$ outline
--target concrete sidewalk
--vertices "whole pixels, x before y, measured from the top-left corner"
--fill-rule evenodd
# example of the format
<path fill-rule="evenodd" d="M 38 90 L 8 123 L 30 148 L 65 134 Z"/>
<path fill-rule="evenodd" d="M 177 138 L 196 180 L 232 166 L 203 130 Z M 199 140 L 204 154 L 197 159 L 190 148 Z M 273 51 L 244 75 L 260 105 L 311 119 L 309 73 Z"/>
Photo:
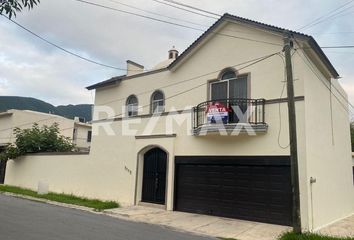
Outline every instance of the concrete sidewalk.
<path fill-rule="evenodd" d="M 348 217 L 332 224 L 318 231 L 318 233 L 325 235 L 327 235 L 337 237 L 354 237 L 354 215 L 352 215 Z"/>
<path fill-rule="evenodd" d="M 225 218 L 187 213 L 170 211 L 154 208 L 139 206 L 130 207 L 107 210 L 104 212 L 111 216 L 133 221 L 142 222 L 161 225 L 173 228 L 182 231 L 211 236 L 215 237 L 232 238 L 240 240 L 273 240 L 275 239 L 284 232 L 291 231 L 290 227 L 261 223 Z"/>

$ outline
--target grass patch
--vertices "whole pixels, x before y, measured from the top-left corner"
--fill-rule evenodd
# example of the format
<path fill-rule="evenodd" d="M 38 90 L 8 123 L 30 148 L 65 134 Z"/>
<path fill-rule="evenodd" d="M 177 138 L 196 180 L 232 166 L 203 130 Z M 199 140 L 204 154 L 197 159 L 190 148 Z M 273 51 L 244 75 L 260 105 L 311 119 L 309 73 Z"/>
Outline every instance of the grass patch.
<path fill-rule="evenodd" d="M 321 235 L 317 234 L 309 233 L 298 234 L 291 232 L 290 232 L 282 235 L 279 239 L 280 240 L 354 240 L 354 238 L 352 237 L 343 238 L 339 237 L 334 237 Z"/>
<path fill-rule="evenodd" d="M 31 190 L 12 186 L 4 185 L 0 185 L 0 192 L 7 192 L 24 195 L 36 198 L 59 202 L 64 203 L 82 206 L 92 208 L 99 211 L 106 209 L 118 208 L 119 204 L 113 201 L 103 201 L 95 199 L 90 199 L 76 196 L 67 194 L 49 193 L 44 195 L 40 195 L 36 192 Z"/>

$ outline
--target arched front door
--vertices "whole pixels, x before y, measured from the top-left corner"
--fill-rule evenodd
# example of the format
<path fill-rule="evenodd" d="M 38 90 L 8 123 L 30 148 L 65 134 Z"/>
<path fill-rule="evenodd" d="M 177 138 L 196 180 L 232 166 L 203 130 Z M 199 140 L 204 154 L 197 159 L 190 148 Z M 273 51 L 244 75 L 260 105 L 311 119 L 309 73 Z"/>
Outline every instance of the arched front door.
<path fill-rule="evenodd" d="M 142 201 L 151 203 L 160 204 L 165 204 L 166 175 L 167 155 L 164 151 L 159 148 L 153 148 L 144 154 L 143 175 L 142 197 Z"/>

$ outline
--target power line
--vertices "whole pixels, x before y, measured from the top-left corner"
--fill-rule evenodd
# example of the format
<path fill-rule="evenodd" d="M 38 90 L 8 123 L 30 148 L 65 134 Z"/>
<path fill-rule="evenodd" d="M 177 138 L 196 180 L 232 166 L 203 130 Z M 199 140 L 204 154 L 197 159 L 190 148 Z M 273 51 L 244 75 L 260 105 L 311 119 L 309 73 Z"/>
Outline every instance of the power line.
<path fill-rule="evenodd" d="M 124 3 L 114 0 L 106 0 L 113 3 L 124 6 L 137 10 L 145 12 L 153 15 L 162 17 L 167 18 L 173 20 L 179 21 L 191 24 L 199 26 L 208 27 L 210 27 L 209 26 L 198 23 L 197 23 L 190 21 L 185 20 L 178 18 L 173 17 L 165 15 L 155 12 L 146 10 L 135 6 Z"/>
<path fill-rule="evenodd" d="M 196 89 L 205 85 L 209 84 L 208 82 L 204 82 L 204 83 L 198 85 L 194 87 L 190 88 L 186 90 L 173 95 L 169 97 L 165 98 L 165 102 L 167 100 L 175 97 L 186 93 Z M 238 71 L 239 71 L 246 68 L 256 64 L 265 60 L 279 53 L 279 52 L 275 53 L 274 53 L 261 58 L 243 67 L 238 69 Z M 125 113 L 121 113 L 116 115 L 102 119 L 93 120 L 93 122 L 94 122 L 105 120 L 112 120 L 123 115 Z M 150 106 L 150 104 L 146 104 L 146 105 L 140 107 L 141 109 Z"/>
<path fill-rule="evenodd" d="M 212 15 L 219 17 L 223 16 L 222 15 L 199 8 L 179 2 L 172 0 L 163 0 L 163 1 L 175 4 L 176 5 L 177 5 L 189 8 L 195 10 L 206 13 Z"/>
<path fill-rule="evenodd" d="M 160 90 L 164 89 L 184 83 L 198 79 L 209 75 L 217 73 L 223 70 L 224 68 L 203 74 L 177 82 L 178 83 L 174 83 L 166 85 L 165 85 L 159 88 Z M 257 58 L 253 59 L 240 63 L 234 65 L 229 67 L 235 68 L 234 67 L 242 66 L 242 65 L 250 63 L 270 57 L 279 53 L 280 51 L 274 53 Z M 103 105 L 115 102 L 124 101 L 126 100 L 126 97 L 123 98 L 115 99 L 105 102 L 99 104 L 102 105 Z M 140 96 L 146 94 L 154 92 L 157 89 L 153 88 L 155 89 L 152 89 L 135 94 L 136 96 Z"/>
<path fill-rule="evenodd" d="M 289 142 L 286 146 L 282 146 L 280 142 L 281 133 L 282 127 L 282 122 L 281 105 L 281 101 L 280 101 L 284 93 L 285 88 L 286 84 L 286 73 L 285 60 L 281 54 L 277 54 L 281 59 L 283 63 L 284 67 L 284 77 L 283 75 L 284 81 L 281 92 L 279 99 L 278 108 L 279 126 L 277 141 L 278 141 L 278 146 L 283 149 L 287 149 L 290 145 L 290 140 Z"/>
<path fill-rule="evenodd" d="M 87 1 L 83 0 L 73 0 L 75 1 L 90 5 L 106 9 L 118 12 L 136 16 L 137 17 L 139 17 L 155 21 L 163 23 L 190 29 L 199 30 L 200 32 L 200 29 L 177 23 L 171 22 L 166 20 L 160 19 L 153 17 L 148 16 L 137 13 L 132 12 L 119 9 L 101 4 Z M 203 29 L 202 31 L 204 31 Z"/>
<path fill-rule="evenodd" d="M 61 117 L 59 116 L 53 116 L 48 118 L 37 120 L 39 121 L 32 122 L 28 122 L 15 126 L 3 129 L 0 129 L 0 132 L 14 129 L 15 128 L 24 127 L 22 126 L 32 125 L 36 123 L 50 120 L 56 118 Z"/>
<path fill-rule="evenodd" d="M 297 31 L 305 29 L 313 26 L 318 24 L 326 19 L 330 18 L 337 14 L 336 11 L 354 2 L 354 0 L 351 0 L 343 4 L 331 11 L 315 19 L 309 23 L 297 29 Z M 344 9 L 347 10 L 348 8 Z M 340 14 L 342 12 L 341 10 Z"/>
<path fill-rule="evenodd" d="M 160 0 L 151 0 L 153 1 L 170 6 L 176 8 L 189 12 L 199 15 L 204 16 L 206 16 L 197 12 L 194 12 L 184 8 L 180 8 L 174 5 L 169 4 L 165 2 L 161 2 Z M 269 31 L 261 28 L 254 27 L 250 25 L 249 27 L 255 29 L 259 31 L 262 31 L 273 35 L 282 37 L 283 39 L 283 35 L 281 34 L 274 33 L 273 31 Z M 222 15 L 199 8 L 196 9 L 198 9 L 203 12 L 209 12 L 213 14 L 221 17 Z M 224 30 L 227 31 L 233 32 L 246 33 L 244 32 L 232 30 Z M 240 24 L 236 22 L 232 22 L 226 19 L 225 21 L 232 23 L 233 23 Z M 192 8 L 196 8 L 193 6 L 184 4 L 186 6 L 188 6 Z M 170 2 L 171 1 L 165 0 L 161 0 L 164 1 Z M 218 19 L 220 18 L 216 18 L 212 17 L 214 19 Z M 283 45 L 277 44 L 275 44 L 281 46 Z M 172 1 L 176 3 L 178 2 L 174 1 Z M 205 17 L 209 17 L 211 16 L 207 16 Z"/>
<path fill-rule="evenodd" d="M 354 32 L 348 31 L 346 32 L 325 32 L 319 33 L 321 32 L 313 33 L 312 34 L 324 35 L 331 34 L 354 34 Z"/>
<path fill-rule="evenodd" d="M 354 48 L 354 45 L 345 45 L 347 46 L 343 45 L 345 46 L 325 46 L 320 48 L 325 49 L 333 49 L 348 48 Z"/>
<path fill-rule="evenodd" d="M 354 2 L 354 0 L 350 0 L 352 1 L 347 2 L 340 6 L 316 19 L 305 25 L 297 29 L 297 31 L 302 30 L 313 27 L 316 25 L 328 20 L 332 18 L 338 17 L 339 15 L 340 14 L 351 8 L 353 8 L 354 6 L 350 6 L 346 8 L 341 10 L 342 11 L 336 12 L 336 11 Z"/>
<path fill-rule="evenodd" d="M 241 70 L 248 67 L 267 59 L 279 53 L 280 52 L 276 52 L 276 53 L 271 54 L 261 57 L 237 64 L 231 67 L 243 65 L 249 63 L 249 64 L 237 70 Z M 0 128 L 0 132 L 10 130 L 14 128 L 19 127 L 25 126 L 40 122 L 47 121 L 51 119 L 57 118 L 59 116 L 53 116 L 51 117 L 39 120 L 35 122 L 29 122 L 15 126 L 9 128 L 1 129 Z M 199 78 L 209 75 L 213 73 L 220 72 L 222 69 L 215 71 L 192 78 L 181 81 L 177 83 L 168 85 L 158 89 L 161 89 L 172 86 Z M 171 96 L 165 99 L 166 100 L 177 96 L 187 92 L 191 91 L 204 85 L 209 84 L 207 83 L 203 83 L 187 90 Z M 125 100 L 127 98 L 123 98 L 119 99 L 116 99 L 108 102 L 102 103 L 100 104 L 106 104 L 111 103 L 117 101 Z M 146 91 L 135 95 L 138 96 L 150 92 L 154 91 L 157 89 L 152 89 L 154 90 Z M 118 117 L 123 115 L 123 113 L 111 117 L 113 118 Z M 94 120 L 96 121 L 107 120 L 109 119 L 97 119 L 99 120 Z M 142 108 L 150 106 L 150 104 L 146 105 Z M 65 129 L 60 129 L 63 130 Z"/>
<path fill-rule="evenodd" d="M 310 61 L 306 55 L 305 53 L 304 55 L 307 60 L 307 61 L 297 52 L 296 52 L 298 55 L 302 60 L 315 75 L 321 82 L 330 92 L 330 94 L 334 96 L 337 100 L 340 105 L 342 106 L 346 113 L 354 114 L 349 110 L 351 109 L 348 109 L 338 97 L 338 96 L 333 93 L 332 92 L 331 88 L 328 86 L 327 85 L 323 80 L 313 68 L 311 64 L 310 66 Z M 353 105 L 348 102 L 348 101 L 330 81 L 330 85 L 337 90 L 337 91 L 344 99 L 346 103 L 353 107 Z"/>
<path fill-rule="evenodd" d="M 179 21 L 195 25 L 203 27 L 208 28 L 211 26 L 194 22 L 178 18 L 165 15 L 155 12 L 146 10 L 142 8 L 137 7 L 132 5 L 127 4 L 114 0 L 105 0 L 116 4 L 132 8 L 133 9 L 134 9 L 145 12 L 149 14 L 166 18 L 173 20 Z M 243 33 L 247 34 L 247 32 L 244 32 L 231 29 L 228 29 L 223 31 L 232 32 Z"/>
<path fill-rule="evenodd" d="M 93 6 L 110 10 L 127 14 L 133 15 L 139 17 L 144 18 L 162 23 L 163 23 L 180 27 L 188 29 L 196 30 L 197 31 L 205 32 L 205 30 L 199 28 L 193 27 L 186 25 L 172 22 L 165 20 L 160 19 L 144 15 L 131 12 L 115 8 L 100 4 L 83 0 L 73 0 L 79 2 Z M 267 44 L 277 46 L 283 46 L 280 44 L 255 39 L 244 37 L 236 36 L 222 33 L 213 31 L 211 31 L 212 33 L 221 36 L 223 36 L 238 39 L 250 41 Z"/>
<path fill-rule="evenodd" d="M 165 2 L 157 0 L 152 0 L 152 1 L 162 4 L 175 8 L 181 10 L 191 13 L 199 15 L 205 17 L 213 19 L 218 19 L 217 17 L 213 17 L 209 15 L 207 15 L 197 12 L 184 8 L 178 6 Z"/>
<path fill-rule="evenodd" d="M 50 45 L 66 53 L 85 61 L 88 62 L 101 66 L 109 68 L 118 70 L 122 70 L 126 71 L 128 69 L 113 66 L 96 61 L 82 56 L 66 49 L 60 46 L 37 34 L 36 33 L 17 22 L 2 15 L 3 16 L 10 21 L 22 29 L 36 37 Z"/>

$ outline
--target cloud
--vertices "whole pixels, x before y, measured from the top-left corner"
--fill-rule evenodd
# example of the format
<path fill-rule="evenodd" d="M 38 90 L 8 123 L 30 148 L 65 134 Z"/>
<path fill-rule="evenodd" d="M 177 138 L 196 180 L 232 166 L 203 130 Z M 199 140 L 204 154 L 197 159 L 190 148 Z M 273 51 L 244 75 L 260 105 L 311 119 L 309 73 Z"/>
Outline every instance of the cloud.
<path fill-rule="evenodd" d="M 115 66 L 125 68 L 127 58 L 150 68 L 162 60 L 166 59 L 167 50 L 174 45 L 181 51 L 190 45 L 202 32 L 191 30 L 108 10 L 88 5 L 72 0 L 45 0 L 31 11 L 22 11 L 15 20 L 42 36 L 57 44 L 75 52 L 104 63 Z M 0 95 L 19 95 L 36 97 L 50 102 L 54 104 L 85 103 L 92 103 L 92 96 L 84 87 L 125 72 L 94 65 L 83 61 L 60 51 L 32 36 L 5 19 L 1 17 L 0 22 L 1 33 L 0 38 Z M 256 0 L 240 1 L 221 0 L 217 1 L 209 0 L 202 1 L 184 0 L 185 3 L 220 13 L 227 12 L 286 28 L 295 29 L 309 22 L 321 14 L 314 16 L 313 8 L 319 13 L 324 13 L 338 6 L 337 2 L 316 0 L 310 1 L 301 0 L 297 1 Z M 214 22 L 214 20 L 175 9 L 155 2 L 151 0 L 116 0 L 151 11 L 209 26 Z M 337 35 L 329 37 L 325 33 L 331 31 L 342 31 L 353 27 L 350 15 L 348 15 L 307 30 L 313 32 L 321 44 L 339 44 L 344 43 L 343 36 Z M 348 63 L 353 61 L 354 55 L 327 53 L 344 78 L 341 81 L 345 89 L 351 93 L 353 86 L 354 69 Z M 138 12 L 145 15 L 145 13 L 116 4 L 109 0 L 92 1 L 124 10 Z M 354 98 L 353 94 L 349 93 L 352 102 Z"/>

